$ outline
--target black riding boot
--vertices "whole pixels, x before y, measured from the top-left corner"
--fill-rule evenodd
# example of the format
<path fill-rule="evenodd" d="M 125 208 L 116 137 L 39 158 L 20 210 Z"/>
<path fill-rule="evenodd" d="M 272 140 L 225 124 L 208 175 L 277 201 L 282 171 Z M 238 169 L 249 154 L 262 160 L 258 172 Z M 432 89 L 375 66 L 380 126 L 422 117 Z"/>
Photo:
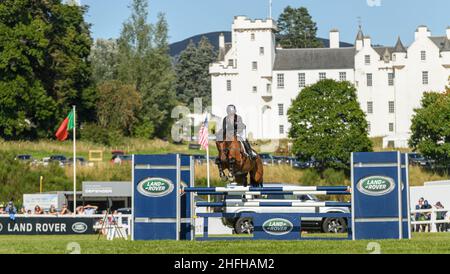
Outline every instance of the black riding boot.
<path fill-rule="evenodd" d="M 253 160 L 257 159 L 256 158 L 251 147 L 249 142 L 247 141 L 249 140 L 244 140 L 246 141 L 243 141 L 245 148 L 248 154 L 250 159 Z"/>

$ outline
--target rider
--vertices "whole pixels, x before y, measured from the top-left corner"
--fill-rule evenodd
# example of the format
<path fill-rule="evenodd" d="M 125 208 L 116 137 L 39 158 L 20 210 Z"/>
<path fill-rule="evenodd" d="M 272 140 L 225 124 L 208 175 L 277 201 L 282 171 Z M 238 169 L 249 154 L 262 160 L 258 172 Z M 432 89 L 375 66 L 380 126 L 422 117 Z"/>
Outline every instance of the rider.
<path fill-rule="evenodd" d="M 233 105 L 228 105 L 226 111 L 227 111 L 227 115 L 223 120 L 222 132 L 219 133 L 219 137 L 225 140 L 231 140 L 235 135 L 244 146 L 246 153 L 252 160 L 256 158 L 256 154 L 245 137 L 243 133 L 246 127 L 242 121 L 242 117 L 236 114 L 236 107 Z"/>

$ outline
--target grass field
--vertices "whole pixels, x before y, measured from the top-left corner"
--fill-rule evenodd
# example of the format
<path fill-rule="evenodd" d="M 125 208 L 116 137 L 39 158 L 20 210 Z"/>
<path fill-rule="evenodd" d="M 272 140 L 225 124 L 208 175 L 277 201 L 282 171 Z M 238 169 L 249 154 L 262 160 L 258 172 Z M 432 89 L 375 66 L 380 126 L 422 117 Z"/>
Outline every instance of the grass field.
<path fill-rule="evenodd" d="M 368 249 L 369 243 L 374 242 L 379 243 L 381 254 L 401 254 L 406 253 L 413 254 L 450 253 L 450 233 L 435 233 L 431 234 L 421 233 L 415 233 L 412 240 L 351 241 L 342 240 L 310 241 L 224 241 L 210 242 L 188 241 L 138 241 L 134 242 L 122 240 L 107 241 L 104 237 L 97 241 L 97 235 L 73 236 L 0 236 L 0 253 L 29 254 L 59 254 L 70 253 L 72 244 L 79 245 L 81 254 L 156 254 L 199 254 L 203 253 L 220 254 L 345 254 L 370 254 L 374 249 Z"/>

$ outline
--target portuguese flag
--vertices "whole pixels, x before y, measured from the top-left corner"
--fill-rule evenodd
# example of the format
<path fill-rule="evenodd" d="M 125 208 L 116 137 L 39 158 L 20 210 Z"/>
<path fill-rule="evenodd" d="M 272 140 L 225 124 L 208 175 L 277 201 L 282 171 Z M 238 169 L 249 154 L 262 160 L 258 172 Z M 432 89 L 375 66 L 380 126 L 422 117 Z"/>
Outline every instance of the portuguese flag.
<path fill-rule="evenodd" d="M 56 137 L 59 141 L 63 141 L 66 140 L 69 134 L 69 130 L 72 130 L 74 127 L 74 110 L 72 110 L 69 114 L 64 120 L 58 129 L 55 135 Z"/>

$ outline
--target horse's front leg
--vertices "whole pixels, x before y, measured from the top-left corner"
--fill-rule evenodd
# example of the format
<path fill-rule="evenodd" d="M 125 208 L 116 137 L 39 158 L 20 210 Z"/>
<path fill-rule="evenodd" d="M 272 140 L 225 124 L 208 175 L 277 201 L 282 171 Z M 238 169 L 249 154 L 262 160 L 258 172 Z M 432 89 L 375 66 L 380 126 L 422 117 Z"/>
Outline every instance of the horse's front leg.
<path fill-rule="evenodd" d="M 229 174 L 228 178 L 230 182 L 234 182 L 236 178 L 235 177 L 235 170 L 236 160 L 234 158 L 230 158 L 232 159 L 229 159 Z"/>
<path fill-rule="evenodd" d="M 223 166 L 220 157 L 217 157 L 215 161 L 215 162 L 218 167 L 219 171 L 219 175 L 222 181 L 226 182 L 228 178 L 227 177 L 224 172 Z"/>

